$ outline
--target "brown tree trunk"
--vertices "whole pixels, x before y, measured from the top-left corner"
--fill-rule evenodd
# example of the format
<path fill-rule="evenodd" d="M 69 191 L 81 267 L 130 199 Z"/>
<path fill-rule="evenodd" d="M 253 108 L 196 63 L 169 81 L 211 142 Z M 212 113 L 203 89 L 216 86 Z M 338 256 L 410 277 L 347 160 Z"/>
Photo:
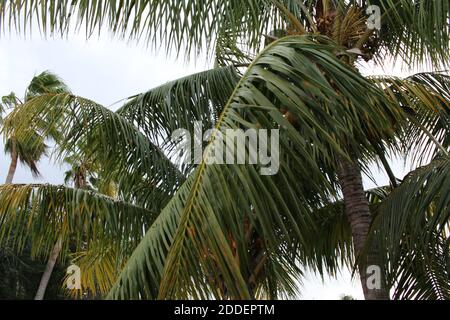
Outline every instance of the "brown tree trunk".
<path fill-rule="evenodd" d="M 346 160 L 339 161 L 339 179 L 344 197 L 345 209 L 346 215 L 351 227 L 355 256 L 358 262 L 357 264 L 365 299 L 368 300 L 390 300 L 389 290 L 385 283 L 379 256 L 375 248 L 369 248 L 367 255 L 365 259 L 358 258 L 362 252 L 366 242 L 372 220 L 370 213 L 368 200 L 365 194 L 362 181 L 361 172 L 356 160 L 353 163 Z M 375 275 L 380 277 L 378 280 L 380 285 L 375 288 L 371 285 L 372 275 L 367 268 L 373 266 L 382 272 Z"/>
<path fill-rule="evenodd" d="M 5 184 L 11 184 L 16 171 L 18 160 L 18 155 L 15 142 L 12 142 L 11 159 L 11 161 L 7 177 L 6 178 Z"/>
<path fill-rule="evenodd" d="M 43 300 L 51 275 L 62 247 L 61 239 L 60 241 L 59 239 L 53 248 L 53 249 L 48 260 L 45 270 L 43 274 L 36 294 L 34 300 Z"/>

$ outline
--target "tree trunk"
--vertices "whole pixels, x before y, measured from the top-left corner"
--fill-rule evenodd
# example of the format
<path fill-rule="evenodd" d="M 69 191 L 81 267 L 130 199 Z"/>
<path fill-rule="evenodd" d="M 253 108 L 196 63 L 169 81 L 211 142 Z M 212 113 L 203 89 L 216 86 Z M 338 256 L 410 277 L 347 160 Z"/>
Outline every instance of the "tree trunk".
<path fill-rule="evenodd" d="M 12 142 L 11 159 L 11 161 L 7 177 L 5 183 L 6 184 L 11 184 L 13 180 L 17 166 L 18 159 L 18 155 L 15 142 Z"/>
<path fill-rule="evenodd" d="M 44 273 L 42 276 L 35 298 L 35 300 L 43 300 L 45 293 L 47 287 L 57 259 L 59 255 L 62 248 L 62 241 L 58 239 L 58 241 L 53 248 L 45 269 Z M 85 173 L 81 173 L 83 174 L 76 175 L 74 181 L 75 179 L 75 188 L 80 189 L 86 187 L 86 177 Z"/>
<path fill-rule="evenodd" d="M 339 163 L 339 179 L 344 197 L 345 211 L 351 227 L 355 255 L 365 299 L 368 300 L 389 300 L 389 290 L 386 285 L 382 270 L 383 270 L 376 248 L 370 247 L 365 259 L 358 259 L 362 252 L 366 242 L 372 220 L 370 213 L 368 200 L 365 194 L 361 176 L 361 172 L 356 160 L 352 163 L 342 159 Z M 378 285 L 373 286 L 372 279 L 373 275 L 380 278 L 377 281 Z M 367 271 L 370 266 L 370 270 L 376 270 L 381 272 L 371 273 Z"/>
<path fill-rule="evenodd" d="M 60 252 L 62 247 L 62 243 L 59 239 L 53 248 L 46 266 L 45 270 L 43 274 L 36 294 L 34 299 L 37 300 L 43 300 L 50 278 L 54 268 L 55 264 Z"/>

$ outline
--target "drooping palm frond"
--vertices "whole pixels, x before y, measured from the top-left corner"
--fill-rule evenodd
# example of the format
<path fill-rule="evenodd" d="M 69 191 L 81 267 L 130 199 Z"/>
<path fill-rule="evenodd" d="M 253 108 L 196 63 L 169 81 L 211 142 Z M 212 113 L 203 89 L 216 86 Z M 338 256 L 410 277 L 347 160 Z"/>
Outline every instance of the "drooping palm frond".
<path fill-rule="evenodd" d="M 144 230 L 150 226 L 156 218 L 156 214 L 143 208 L 90 191 L 81 189 L 75 189 L 62 186 L 42 185 L 2 185 L 0 189 L 0 203 L 2 204 L 0 214 L 0 244 L 11 240 L 10 245 L 20 252 L 26 243 L 30 240 L 32 253 L 36 256 L 47 256 L 58 239 L 62 239 L 63 247 L 68 248 L 69 244 L 79 249 L 89 246 L 90 241 L 95 241 L 106 247 L 113 245 L 118 249 L 125 244 L 137 244 L 143 236 Z M 63 249 L 62 253 L 69 252 Z"/>
<path fill-rule="evenodd" d="M 340 199 L 321 208 L 316 211 L 313 216 L 322 233 L 328 235 L 325 237 L 317 237 L 311 240 L 312 245 L 314 246 L 315 256 L 305 260 L 309 262 L 314 271 L 323 276 L 325 271 L 333 275 L 337 273 L 343 265 L 353 269 L 355 266 L 355 259 L 353 251 L 352 235 L 350 225 L 345 210 L 344 202 Z M 375 216 L 377 209 L 384 199 L 388 196 L 392 189 L 391 185 L 369 189 L 365 191 L 369 203 L 371 215 Z M 334 259 L 337 255 L 340 259 Z"/>
<path fill-rule="evenodd" d="M 16 105 L 21 103 L 20 99 L 18 98 L 14 92 L 11 92 L 11 93 L 5 96 L 3 96 L 0 104 L 0 108 L 2 112 L 4 112 L 8 109 L 10 109 L 14 107 Z"/>
<path fill-rule="evenodd" d="M 401 152 L 403 155 L 410 156 L 416 163 L 428 163 L 439 152 L 448 153 L 450 138 L 450 97 L 449 93 L 450 83 L 450 77 L 445 73 L 422 73 L 403 79 L 392 77 L 379 77 L 371 78 L 374 82 L 382 88 L 393 104 L 397 104 L 404 110 L 407 117 L 405 122 L 396 124 L 397 137 L 400 139 Z"/>
<path fill-rule="evenodd" d="M 183 1 L 170 0 L 154 1 L 104 1 L 93 3 L 86 1 L 61 1 L 57 4 L 49 0 L 29 1 L 23 0 L 11 2 L 3 0 L 0 4 L 0 21 L 3 28 L 7 26 L 23 31 L 36 20 L 43 31 L 53 33 L 64 33 L 69 30 L 71 25 L 84 26 L 89 36 L 98 30 L 106 27 L 119 35 L 134 38 L 143 38 L 147 41 L 162 44 L 168 49 L 174 47 L 179 52 L 184 45 L 189 51 L 208 46 L 207 41 L 213 39 L 223 24 L 230 24 L 234 30 L 246 29 L 248 43 L 255 47 L 259 46 L 262 34 L 269 24 L 282 23 L 283 14 L 276 7 L 273 0 L 262 0 L 241 1 L 237 0 L 221 1 L 215 0 L 199 1 L 195 0 Z M 283 2 L 294 3 L 294 1 L 280 1 Z"/>
<path fill-rule="evenodd" d="M 191 75 L 165 84 L 140 95 L 131 98 L 117 113 L 138 127 L 143 133 L 163 150 L 179 166 L 183 173 L 191 172 L 192 168 L 187 162 L 181 163 L 185 155 L 181 154 L 180 145 L 184 141 L 172 140 L 172 134 L 180 130 L 187 130 L 192 136 L 199 131 L 198 122 L 206 129 L 213 128 L 227 100 L 231 94 L 239 78 L 235 67 L 224 67 L 210 70 Z"/>
<path fill-rule="evenodd" d="M 394 297 L 402 299 L 450 299 L 450 273 L 448 268 L 450 259 L 449 248 L 450 208 L 450 191 L 449 187 L 450 175 L 450 161 L 448 157 L 440 157 L 433 160 L 430 164 L 419 168 L 407 175 L 400 186 L 396 189 L 385 199 L 380 207 L 374 225 L 378 230 L 381 243 L 388 253 L 387 262 L 387 272 L 389 279 L 396 289 Z"/>
<path fill-rule="evenodd" d="M 3 130 L 11 132 L 25 140 L 30 139 L 30 127 L 41 131 L 43 136 L 47 136 L 47 131 L 56 128 L 63 134 L 56 140 L 57 146 L 56 155 L 60 158 L 72 153 L 83 159 L 94 159 L 103 178 L 121 183 L 121 191 L 126 192 L 127 188 L 131 188 L 144 179 L 148 182 L 149 192 L 157 187 L 169 195 L 184 181 L 184 177 L 176 166 L 165 156 L 163 152 L 132 124 L 119 115 L 89 100 L 69 94 L 47 94 L 35 98 L 22 105 L 9 115 L 5 122 Z M 49 119 L 45 128 L 36 124 L 41 118 Z M 17 125 L 12 125 L 13 120 Z"/>
<path fill-rule="evenodd" d="M 314 239 L 310 239 L 312 245 L 314 249 L 314 254 L 310 257 L 305 257 L 306 264 L 316 273 L 323 277 L 327 271 L 330 275 L 336 275 L 343 266 L 352 267 L 354 259 L 352 237 L 350 226 L 345 211 L 344 205 L 342 201 L 336 201 L 336 202 L 328 204 L 314 212 L 313 216 L 320 232 L 328 236 L 324 237 L 317 237 Z"/>
<path fill-rule="evenodd" d="M 367 40 L 373 39 L 373 33 L 378 33 L 375 42 L 368 46 L 376 50 L 374 54 L 380 58 L 386 50 L 393 57 L 401 57 L 406 63 L 417 63 L 431 61 L 436 65 L 449 62 L 449 18 L 450 6 L 447 0 L 424 1 L 420 0 L 307 0 L 303 1 L 291 0 L 250 0 L 246 1 L 234 0 L 194 0 L 180 1 L 176 0 L 142 1 L 104 1 L 93 3 L 86 1 L 59 1 L 57 4 L 49 0 L 23 0 L 15 1 L 1 0 L 0 5 L 0 27 L 24 31 L 36 21 L 44 32 L 57 33 L 65 33 L 74 25 L 86 27 L 87 36 L 106 27 L 116 34 L 129 38 L 143 38 L 147 41 L 180 51 L 193 52 L 197 49 L 214 48 L 221 32 L 228 28 L 233 34 L 246 33 L 244 40 L 248 46 L 258 50 L 262 42 L 263 36 L 276 29 L 290 29 L 299 34 L 320 32 L 324 35 L 330 36 L 329 31 L 339 29 L 345 25 L 344 18 L 352 10 L 365 11 L 371 5 L 376 5 L 380 10 L 381 31 L 367 29 L 360 37 L 357 45 L 366 45 Z M 335 25 L 329 29 L 328 24 Z"/>
<path fill-rule="evenodd" d="M 380 8 L 381 18 L 381 29 L 378 39 L 380 43 L 380 47 L 385 49 L 392 57 L 400 57 L 405 64 L 416 65 L 420 63 L 430 62 L 436 66 L 440 66 L 449 62 L 450 42 L 450 25 L 449 21 L 450 15 L 450 3 L 446 0 L 427 1 L 415 0 L 372 0 L 364 2 L 368 5 L 376 5 Z M 381 57 L 383 50 L 379 50 L 377 54 Z"/>
<path fill-rule="evenodd" d="M 89 246 L 70 255 L 71 263 L 80 268 L 81 274 L 80 285 L 82 287 L 76 290 L 70 289 L 65 290 L 68 295 L 75 298 L 82 298 L 86 297 L 102 298 L 106 296 L 116 281 L 127 260 L 138 243 L 128 241 L 123 238 L 119 246 L 113 242 L 106 245 L 97 241 L 90 241 Z M 69 278 L 70 274 L 66 274 L 66 280 Z"/>
<path fill-rule="evenodd" d="M 169 203 L 133 254 L 109 296 L 113 298 L 196 298 L 214 296 L 219 298 L 230 297 L 250 298 L 262 287 L 262 281 L 271 277 L 270 269 L 262 263 L 258 282 L 251 281 L 256 261 L 262 258 L 280 262 L 283 266 L 293 265 L 300 259 L 305 260 L 314 254 L 311 242 L 318 227 L 312 215 L 313 209 L 322 207 L 335 192 L 333 188 L 333 165 L 336 155 L 347 157 L 346 148 L 370 149 L 370 142 L 357 133 L 370 131 L 375 135 L 382 136 L 388 134 L 391 121 L 400 111 L 395 109 L 386 112 L 387 102 L 375 86 L 338 60 L 333 53 L 339 50 L 324 38 L 288 37 L 273 43 L 254 61 L 240 81 L 218 120 L 204 159 Z M 227 138 L 227 129 L 279 129 L 280 169 L 274 176 L 260 175 L 261 165 L 209 164 L 213 150 L 220 150 L 221 137 Z M 246 156 L 255 146 L 248 145 L 245 150 Z M 249 227 L 253 236 L 248 240 Z M 234 142 L 225 148 L 235 148 Z M 253 256 L 252 251 L 263 256 Z"/>
<path fill-rule="evenodd" d="M 422 244 L 418 244 L 414 247 L 404 248 L 402 255 L 394 265 L 392 276 L 397 277 L 394 279 L 395 289 L 393 299 L 422 300 L 450 300 L 450 276 L 449 264 L 450 260 L 448 239 L 435 234 L 435 241 L 432 246 L 427 247 L 423 247 Z"/>
<path fill-rule="evenodd" d="M 152 140 L 157 140 L 163 137 L 170 137 L 173 132 L 178 129 L 186 129 L 190 132 L 194 131 L 194 121 L 201 121 L 205 128 L 212 128 L 232 92 L 239 78 L 234 67 L 222 67 L 194 74 L 168 83 L 131 98 L 117 113 L 138 127 Z"/>
<path fill-rule="evenodd" d="M 245 37 L 247 32 L 241 31 L 237 34 L 232 28 L 228 28 L 225 24 L 221 28 L 217 35 L 217 39 L 215 45 L 215 57 L 214 62 L 216 67 L 232 66 L 238 69 L 248 67 L 251 63 L 251 62 L 255 57 L 252 50 L 246 44 Z"/>

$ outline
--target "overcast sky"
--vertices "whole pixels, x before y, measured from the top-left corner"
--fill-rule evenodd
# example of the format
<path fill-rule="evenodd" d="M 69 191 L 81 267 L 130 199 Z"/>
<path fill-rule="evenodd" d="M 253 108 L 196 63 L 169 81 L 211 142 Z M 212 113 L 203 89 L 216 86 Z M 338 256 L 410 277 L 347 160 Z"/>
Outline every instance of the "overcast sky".
<path fill-rule="evenodd" d="M 104 35 L 98 39 L 86 41 L 83 36 L 71 36 L 69 40 L 53 39 L 44 40 L 36 34 L 30 39 L 24 39 L 15 35 L 0 38 L 0 97 L 13 91 L 21 98 L 31 78 L 45 70 L 49 70 L 60 76 L 68 85 L 74 94 L 88 98 L 113 109 L 120 107 L 120 103 L 116 102 L 135 94 L 140 93 L 174 79 L 207 69 L 209 65 L 204 57 L 194 62 L 187 63 L 182 59 L 168 58 L 162 53 L 158 54 L 140 44 L 128 44 L 123 41 L 113 40 Z M 303 298 L 314 299 L 337 299 L 344 294 L 349 294 L 359 299 L 363 298 L 362 291 L 358 280 L 351 281 L 350 272 L 345 272 L 336 279 L 328 279 L 324 282 L 308 273 L 301 286 Z M 38 165 L 43 176 L 34 180 L 28 170 L 19 165 L 14 181 L 18 183 L 41 182 L 59 184 L 63 182 L 64 168 L 54 164 L 45 158 Z M 362 70 L 364 74 L 393 74 L 399 76 L 407 75 L 399 66 L 382 69 L 373 66 L 367 66 Z M 0 180 L 4 182 L 10 159 L 3 152 L 3 140 L 0 144 Z M 399 178 L 403 177 L 409 168 L 403 166 L 403 160 L 392 161 L 394 171 Z M 386 175 L 373 168 L 377 184 L 384 185 L 388 183 Z M 365 177 L 364 182 L 367 188 L 377 185 Z"/>

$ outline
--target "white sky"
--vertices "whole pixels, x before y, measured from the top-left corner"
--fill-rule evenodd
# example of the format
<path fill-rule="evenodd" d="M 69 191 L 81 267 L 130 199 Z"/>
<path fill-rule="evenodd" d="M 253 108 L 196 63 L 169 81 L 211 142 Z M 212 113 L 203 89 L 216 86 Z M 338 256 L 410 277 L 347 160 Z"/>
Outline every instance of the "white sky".
<path fill-rule="evenodd" d="M 60 76 L 69 86 L 73 93 L 93 100 L 105 106 L 109 106 L 122 99 L 147 90 L 171 80 L 207 69 L 208 65 L 205 58 L 199 58 L 196 63 L 185 63 L 184 59 L 166 58 L 163 53 L 158 54 L 146 48 L 142 45 L 130 44 L 104 36 L 98 39 L 86 41 L 83 35 L 71 36 L 69 40 L 53 39 L 44 40 L 37 33 L 30 39 L 23 39 L 15 35 L 9 37 L 2 35 L 0 42 L 0 97 L 14 91 L 21 98 L 27 85 L 33 76 L 45 70 L 49 70 Z M 336 279 L 325 279 L 324 283 L 317 277 L 309 273 L 303 281 L 301 299 L 339 299 L 342 294 L 349 294 L 359 299 L 363 299 L 362 291 L 358 279 L 351 280 L 350 272 L 346 271 Z M 21 166 L 17 170 L 14 181 L 16 183 L 42 182 L 56 184 L 63 184 L 63 168 L 44 159 L 38 164 L 43 177 L 34 180 L 28 170 Z M 382 70 L 373 66 L 367 66 L 362 72 L 366 74 L 387 74 L 405 76 L 399 67 Z M 0 151 L 0 181 L 4 181 L 9 165 L 9 157 Z M 393 161 L 394 172 L 401 179 L 407 171 L 401 160 Z M 376 181 L 380 186 L 389 183 L 386 175 L 375 170 Z M 364 183 L 367 188 L 376 186 L 366 178 Z M 121 104 L 117 104 L 112 108 L 116 109 Z M 4 146 L 2 141 L 0 147 L 2 151 Z"/>

